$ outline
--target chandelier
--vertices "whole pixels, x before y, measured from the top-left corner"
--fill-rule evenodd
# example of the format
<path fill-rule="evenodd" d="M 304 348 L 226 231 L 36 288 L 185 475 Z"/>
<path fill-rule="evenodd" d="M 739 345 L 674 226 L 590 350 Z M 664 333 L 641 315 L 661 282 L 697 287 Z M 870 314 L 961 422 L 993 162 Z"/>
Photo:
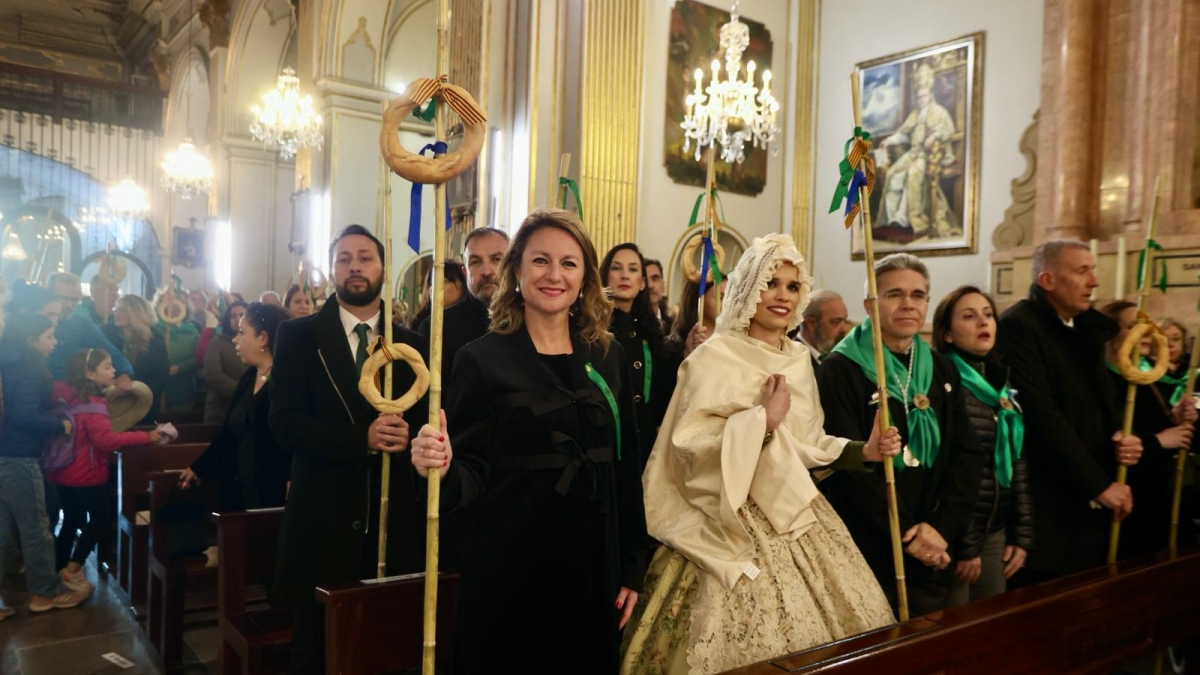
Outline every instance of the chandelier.
<path fill-rule="evenodd" d="M 307 147 L 321 147 L 323 138 L 322 117 L 314 111 L 312 97 L 308 95 L 301 97 L 299 90 L 299 81 L 292 68 L 288 67 L 279 75 L 276 87 L 263 96 L 263 106 L 255 105 L 251 107 L 255 118 L 249 129 L 255 138 L 268 146 L 279 146 L 281 158 L 285 160 L 295 155 L 298 150 Z"/>
<path fill-rule="evenodd" d="M 110 211 L 117 214 L 131 216 L 143 216 L 151 210 L 146 191 L 135 183 L 132 178 L 126 177 L 116 184 L 108 187 L 107 192 L 107 204 Z"/>
<path fill-rule="evenodd" d="M 177 194 L 185 200 L 189 200 L 193 195 L 204 195 L 211 189 L 213 178 L 213 170 L 206 156 L 198 153 L 191 138 L 187 137 L 181 142 L 176 151 L 167 154 L 161 166 L 163 187 L 168 191 Z"/>
<path fill-rule="evenodd" d="M 21 244 L 18 236 L 15 231 L 9 231 L 3 249 L 2 256 L 4 260 L 19 261 L 25 261 L 28 256 Z"/>
<path fill-rule="evenodd" d="M 684 100 L 687 110 L 682 126 L 685 137 L 684 152 L 688 151 L 692 142 L 696 142 L 695 159 L 700 161 L 702 147 L 720 143 L 722 160 L 731 163 L 744 161 L 746 141 L 751 141 L 754 147 L 771 148 L 773 155 L 779 151 L 775 141 L 779 131 L 775 118 L 780 106 L 770 90 L 771 74 L 769 70 L 763 71 L 761 91 L 754 83 L 756 64 L 752 60 L 746 64 L 745 79 L 742 79 L 742 55 L 749 45 L 749 27 L 739 21 L 736 1 L 731 11 L 731 20 L 720 28 L 720 45 L 725 51 L 726 80 L 720 80 L 720 61 L 713 59 L 711 66 L 711 80 L 706 88 L 702 88 L 704 73 L 698 67 L 694 73 L 695 90 Z"/>

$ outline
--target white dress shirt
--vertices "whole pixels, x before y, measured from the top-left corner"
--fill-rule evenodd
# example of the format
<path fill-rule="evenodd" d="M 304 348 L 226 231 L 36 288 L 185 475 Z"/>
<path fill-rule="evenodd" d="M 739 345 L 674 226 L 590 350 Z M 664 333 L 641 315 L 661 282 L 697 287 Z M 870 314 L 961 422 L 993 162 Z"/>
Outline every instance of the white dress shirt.
<path fill-rule="evenodd" d="M 339 303 L 339 317 L 348 340 L 352 360 L 354 360 L 358 346 L 359 339 L 355 329 L 360 323 L 366 323 L 368 327 L 367 335 L 369 343 L 379 335 L 378 328 L 381 312 L 377 311 L 372 317 L 365 321 L 358 319 Z"/>

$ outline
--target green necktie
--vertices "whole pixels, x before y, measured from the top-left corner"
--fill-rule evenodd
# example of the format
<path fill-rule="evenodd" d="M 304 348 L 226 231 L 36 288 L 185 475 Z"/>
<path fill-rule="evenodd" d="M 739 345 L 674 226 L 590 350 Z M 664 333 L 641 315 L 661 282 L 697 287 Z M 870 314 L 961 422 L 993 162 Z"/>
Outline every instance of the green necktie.
<path fill-rule="evenodd" d="M 359 339 L 355 354 L 356 369 L 360 375 L 363 365 L 368 357 L 366 346 L 368 341 L 368 336 L 369 326 L 365 323 L 360 323 L 353 329 Z"/>

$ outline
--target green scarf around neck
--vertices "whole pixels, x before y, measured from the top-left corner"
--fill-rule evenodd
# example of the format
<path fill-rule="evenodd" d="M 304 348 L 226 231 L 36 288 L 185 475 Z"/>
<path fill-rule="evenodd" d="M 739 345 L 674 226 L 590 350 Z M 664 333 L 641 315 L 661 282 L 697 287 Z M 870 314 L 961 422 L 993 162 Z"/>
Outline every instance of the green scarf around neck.
<path fill-rule="evenodd" d="M 1170 374 L 1165 374 L 1159 381 L 1169 386 L 1173 387 L 1169 402 L 1172 407 L 1177 406 L 1183 397 L 1187 381 L 1187 369 L 1178 377 L 1171 376 Z"/>
<path fill-rule="evenodd" d="M 963 385 L 978 399 L 997 414 L 997 423 L 994 450 L 995 475 L 1000 486 L 1005 489 L 1010 488 L 1013 474 L 1013 463 L 1020 459 L 1023 446 L 1025 428 L 1022 414 L 1014 407 L 1011 389 L 1007 384 L 998 392 L 979 372 L 956 353 L 952 353 L 951 357 L 960 375 Z"/>
<path fill-rule="evenodd" d="M 887 391 L 889 396 L 906 402 L 907 415 L 908 447 L 910 452 L 922 466 L 931 466 L 936 460 L 941 445 L 940 430 L 936 413 L 930 404 L 928 394 L 933 378 L 933 359 L 929 346 L 918 337 L 914 337 L 911 366 L 912 375 L 906 399 L 902 388 L 908 378 L 908 369 L 889 349 L 884 349 L 885 369 L 887 377 Z M 876 378 L 871 322 L 869 318 L 856 327 L 834 348 L 833 352 L 842 354 L 858 365 L 867 379 L 874 385 Z M 903 456 L 899 455 L 892 459 L 897 470 L 903 470 L 905 466 Z"/>

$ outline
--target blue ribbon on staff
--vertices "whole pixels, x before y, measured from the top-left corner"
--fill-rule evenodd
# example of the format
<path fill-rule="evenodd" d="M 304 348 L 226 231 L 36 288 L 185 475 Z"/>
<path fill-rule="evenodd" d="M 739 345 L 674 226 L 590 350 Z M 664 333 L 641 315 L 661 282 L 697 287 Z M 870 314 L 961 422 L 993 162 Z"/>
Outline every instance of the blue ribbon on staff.
<path fill-rule="evenodd" d="M 849 216 L 854 208 L 859 203 L 860 188 L 867 185 L 868 181 L 866 175 L 861 171 L 855 170 L 849 189 L 846 200 L 844 215 Z"/>
<path fill-rule="evenodd" d="M 422 199 L 423 188 L 425 184 L 413 183 L 411 190 L 409 228 L 407 242 L 411 249 L 416 253 L 420 253 L 420 246 Z M 448 153 L 448 145 L 444 142 L 438 141 L 423 147 L 419 154 L 423 157 L 427 151 L 432 151 L 435 156 Z M 445 226 L 448 231 L 451 225 L 449 202 L 447 198 L 445 208 Z"/>
<path fill-rule="evenodd" d="M 702 256 L 699 283 L 699 296 L 704 297 L 707 287 L 707 279 L 710 267 L 714 278 L 714 283 L 719 285 L 723 279 L 717 260 L 714 247 L 710 237 L 706 236 L 703 239 Z"/>

